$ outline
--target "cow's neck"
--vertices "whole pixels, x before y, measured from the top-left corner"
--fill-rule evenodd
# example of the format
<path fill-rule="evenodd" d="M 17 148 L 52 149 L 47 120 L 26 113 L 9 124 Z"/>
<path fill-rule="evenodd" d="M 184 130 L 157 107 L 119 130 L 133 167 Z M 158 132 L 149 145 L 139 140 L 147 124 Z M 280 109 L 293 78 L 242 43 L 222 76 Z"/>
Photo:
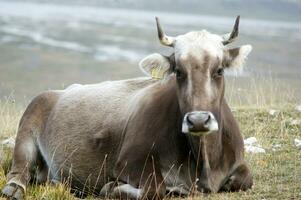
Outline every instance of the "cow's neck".
<path fill-rule="evenodd" d="M 201 187 L 209 188 L 212 190 L 215 184 L 212 184 L 210 178 L 213 178 L 210 174 L 212 170 L 214 170 L 219 166 L 219 162 L 217 162 L 221 159 L 222 145 L 222 133 L 221 129 L 217 132 L 209 135 L 198 137 L 189 135 L 188 138 L 189 145 L 195 162 L 196 168 L 196 173 L 195 171 L 196 176 L 199 180 Z M 221 127 L 222 126 L 221 122 L 219 122 L 219 126 Z"/>

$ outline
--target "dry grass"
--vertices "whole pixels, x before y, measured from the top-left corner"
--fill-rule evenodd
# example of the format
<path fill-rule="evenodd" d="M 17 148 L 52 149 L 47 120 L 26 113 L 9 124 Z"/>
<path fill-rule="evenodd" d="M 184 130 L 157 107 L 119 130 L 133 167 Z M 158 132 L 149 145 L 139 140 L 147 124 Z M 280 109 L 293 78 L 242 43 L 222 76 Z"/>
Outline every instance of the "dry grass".
<path fill-rule="evenodd" d="M 294 138 L 301 138 L 301 125 L 291 125 L 291 121 L 295 119 L 301 119 L 301 114 L 296 111 L 291 101 L 284 101 L 290 103 L 283 105 L 276 102 L 265 102 L 260 105 L 256 103 L 247 103 L 248 107 L 242 107 L 242 102 L 237 103 L 236 109 L 234 109 L 234 113 L 240 124 L 242 132 L 245 138 L 255 136 L 259 142 L 266 150 L 266 154 L 254 154 L 246 153 L 246 158 L 254 175 L 255 184 L 252 190 L 246 192 L 211 194 L 203 197 L 206 199 L 301 199 L 301 149 L 298 150 L 294 145 Z M 18 122 L 24 109 L 18 106 L 12 100 L 5 100 L 0 103 L 0 140 L 10 137 L 15 135 Z M 57 186 L 43 185 L 34 185 L 30 186 L 27 192 L 27 199 L 76 199 L 63 184 Z M 0 160 L 2 160 L 0 168 L 0 189 L 5 185 L 5 175 L 10 165 L 11 155 L 11 151 L 6 149 L 0 148 Z M 257 96 L 258 102 L 264 99 L 271 99 L 268 97 L 264 97 L 264 93 L 257 89 L 258 93 L 252 96 Z M 276 108 L 280 110 L 279 114 L 273 116 L 268 113 L 269 108 Z M 274 144 L 280 144 L 281 146 L 277 151 L 272 150 Z M 236 95 L 230 92 L 228 98 L 232 98 Z M 191 197 L 190 199 L 198 199 L 199 197 Z"/>

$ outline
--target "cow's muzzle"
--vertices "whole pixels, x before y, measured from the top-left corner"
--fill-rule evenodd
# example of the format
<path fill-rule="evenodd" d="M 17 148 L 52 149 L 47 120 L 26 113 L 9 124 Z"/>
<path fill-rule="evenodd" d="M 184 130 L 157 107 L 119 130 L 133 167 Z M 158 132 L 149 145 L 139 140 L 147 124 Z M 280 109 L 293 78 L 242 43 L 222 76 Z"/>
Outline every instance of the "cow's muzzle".
<path fill-rule="evenodd" d="M 214 116 L 211 112 L 203 111 L 193 111 L 195 112 L 190 112 L 185 114 L 182 124 L 182 132 L 187 134 L 191 134 L 197 136 L 206 135 L 218 130 L 218 124 Z"/>

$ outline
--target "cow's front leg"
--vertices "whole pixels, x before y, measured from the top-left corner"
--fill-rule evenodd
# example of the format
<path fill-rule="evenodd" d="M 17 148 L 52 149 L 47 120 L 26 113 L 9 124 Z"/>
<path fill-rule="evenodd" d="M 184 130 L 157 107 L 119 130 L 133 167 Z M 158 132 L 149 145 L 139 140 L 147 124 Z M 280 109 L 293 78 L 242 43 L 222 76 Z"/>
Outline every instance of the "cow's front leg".
<path fill-rule="evenodd" d="M 240 164 L 229 177 L 225 184 L 224 184 L 220 190 L 221 191 L 237 191 L 241 190 L 244 191 L 251 188 L 253 184 L 253 181 L 251 173 L 247 165 L 245 164 Z"/>

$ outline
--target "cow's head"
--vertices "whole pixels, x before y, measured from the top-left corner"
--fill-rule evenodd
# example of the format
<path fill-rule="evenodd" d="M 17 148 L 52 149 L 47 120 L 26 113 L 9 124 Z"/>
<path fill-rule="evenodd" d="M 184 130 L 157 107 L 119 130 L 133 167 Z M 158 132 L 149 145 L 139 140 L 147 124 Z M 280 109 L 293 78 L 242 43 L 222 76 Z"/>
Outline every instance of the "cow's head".
<path fill-rule="evenodd" d="M 223 36 L 212 34 L 206 30 L 189 32 L 189 33 L 175 37 L 171 37 L 166 35 L 160 25 L 158 18 L 156 18 L 158 34 L 161 44 L 174 48 L 174 53 L 168 57 L 156 53 L 148 56 L 140 62 L 140 67 L 144 73 L 150 75 L 154 78 L 160 79 L 165 78 L 170 75 L 176 76 L 177 88 L 177 92 L 180 109 L 183 116 L 182 132 L 197 135 L 204 135 L 218 130 L 218 125 L 220 121 L 220 109 L 224 94 L 224 70 L 230 68 L 239 70 L 242 66 L 247 56 L 252 49 L 251 45 L 246 45 L 235 48 L 227 48 L 226 45 L 233 41 L 238 35 L 239 17 L 238 15 L 233 29 L 231 33 Z"/>

